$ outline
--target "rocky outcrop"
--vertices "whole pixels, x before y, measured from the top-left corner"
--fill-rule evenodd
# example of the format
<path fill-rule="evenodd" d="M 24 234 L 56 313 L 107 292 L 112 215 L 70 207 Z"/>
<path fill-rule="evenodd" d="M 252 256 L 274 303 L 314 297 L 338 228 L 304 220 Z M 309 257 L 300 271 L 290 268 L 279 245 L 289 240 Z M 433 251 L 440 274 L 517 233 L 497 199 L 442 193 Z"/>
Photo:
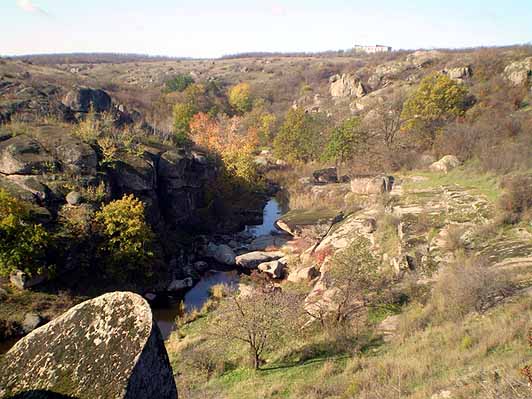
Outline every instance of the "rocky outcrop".
<path fill-rule="evenodd" d="M 227 265 L 236 265 L 236 255 L 232 248 L 228 245 L 224 244 L 217 245 L 213 243 L 209 243 L 206 250 L 206 256 L 210 257 L 220 263 Z"/>
<path fill-rule="evenodd" d="M 332 168 L 328 168 L 322 169 L 317 170 L 312 173 L 313 180 L 315 184 L 324 184 L 337 183 L 338 181 L 337 168 L 333 167 Z"/>
<path fill-rule="evenodd" d="M 316 277 L 319 276 L 319 273 L 314 266 L 309 266 L 289 273 L 287 280 L 294 283 L 306 282 L 310 281 Z"/>
<path fill-rule="evenodd" d="M 141 296 L 132 293 L 115 292 L 81 303 L 49 323 L 35 330 L 17 343 L 0 361 L 0 397 L 33 397 L 31 392 L 42 391 L 83 399 L 88 398 L 175 399 L 177 394 L 173 375 L 159 329 L 154 321 L 149 305 Z"/>
<path fill-rule="evenodd" d="M 275 279 L 279 279 L 283 277 L 287 262 L 285 258 L 280 259 L 262 263 L 257 266 L 257 269 L 269 275 Z"/>
<path fill-rule="evenodd" d="M 445 55 L 441 52 L 436 50 L 430 50 L 426 51 L 424 50 L 420 50 L 408 55 L 406 61 L 412 64 L 418 68 L 422 68 L 431 65 L 440 59 Z"/>
<path fill-rule="evenodd" d="M 443 157 L 438 161 L 430 165 L 430 169 L 431 171 L 448 173 L 451 170 L 455 168 L 460 165 L 460 162 L 456 156 L 451 155 L 447 155 Z"/>
<path fill-rule="evenodd" d="M 10 175 L 14 174 L 27 175 L 40 174 L 48 168 L 53 166 L 54 161 L 52 157 L 48 154 L 40 143 L 29 137 L 24 135 L 20 135 L 11 138 L 0 143 L 0 173 Z"/>
<path fill-rule="evenodd" d="M 355 194 L 380 194 L 392 191 L 394 180 L 393 176 L 358 176 L 352 178 L 350 183 L 351 187 L 351 191 Z"/>
<path fill-rule="evenodd" d="M 457 67 L 444 69 L 443 68 L 442 73 L 447 75 L 452 79 L 459 82 L 462 82 L 468 79 L 472 76 L 472 70 L 470 66 L 464 66 L 462 67 Z"/>
<path fill-rule="evenodd" d="M 84 87 L 79 87 L 71 90 L 66 94 L 62 101 L 63 104 L 68 107 L 74 112 L 87 113 L 92 110 L 97 113 L 104 112 L 108 112 L 111 110 L 112 102 L 111 97 L 103 90 Z"/>
<path fill-rule="evenodd" d="M 520 86 L 528 84 L 529 80 L 532 75 L 532 57 L 528 57 L 520 61 L 513 62 L 505 67 L 504 71 L 504 75 L 506 79 L 516 86 Z"/>
<path fill-rule="evenodd" d="M 330 93 L 333 98 L 347 98 L 351 97 L 358 98 L 362 97 L 368 93 L 366 89 L 359 78 L 354 75 L 350 74 L 343 74 L 341 75 L 335 75 L 330 78 Z"/>

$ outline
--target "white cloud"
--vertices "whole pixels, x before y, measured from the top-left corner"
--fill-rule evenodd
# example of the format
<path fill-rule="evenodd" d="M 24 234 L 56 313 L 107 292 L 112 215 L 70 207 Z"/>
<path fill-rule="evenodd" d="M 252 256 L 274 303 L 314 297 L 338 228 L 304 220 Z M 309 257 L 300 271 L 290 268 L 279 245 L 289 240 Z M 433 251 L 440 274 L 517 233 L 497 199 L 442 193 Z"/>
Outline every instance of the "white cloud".
<path fill-rule="evenodd" d="M 43 9 L 36 5 L 30 0 L 17 0 L 16 2 L 18 7 L 22 10 L 29 13 L 43 15 L 48 15 L 48 13 Z"/>
<path fill-rule="evenodd" d="M 277 16 L 284 16 L 288 13 L 287 12 L 286 8 L 279 4 L 275 4 L 271 7 L 270 11 L 272 15 Z"/>

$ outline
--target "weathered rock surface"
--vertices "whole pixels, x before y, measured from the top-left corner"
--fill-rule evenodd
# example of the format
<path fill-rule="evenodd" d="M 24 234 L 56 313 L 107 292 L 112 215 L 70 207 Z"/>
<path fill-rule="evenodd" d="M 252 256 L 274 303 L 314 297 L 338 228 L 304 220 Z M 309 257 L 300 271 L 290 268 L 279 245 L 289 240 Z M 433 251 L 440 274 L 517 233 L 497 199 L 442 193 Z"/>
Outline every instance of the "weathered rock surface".
<path fill-rule="evenodd" d="M 24 332 L 25 333 L 29 333 L 34 330 L 42 324 L 43 322 L 42 318 L 37 314 L 35 313 L 27 313 L 24 318 L 22 322 L 22 328 Z"/>
<path fill-rule="evenodd" d="M 436 50 L 430 50 L 426 51 L 424 50 L 420 50 L 413 53 L 407 56 L 406 61 L 412 63 L 415 67 L 421 68 L 429 65 L 435 62 L 443 57 L 445 55 L 441 52 Z"/>
<path fill-rule="evenodd" d="M 310 281 L 319 275 L 319 273 L 315 267 L 313 266 L 309 266 L 289 273 L 287 280 L 291 282 L 297 283 L 306 281 Z"/>
<path fill-rule="evenodd" d="M 472 70 L 470 66 L 462 66 L 464 67 L 459 67 L 444 69 L 442 72 L 450 77 L 450 78 L 459 82 L 466 80 L 472 76 Z"/>
<path fill-rule="evenodd" d="M 79 304 L 48 324 L 35 330 L 17 343 L 0 361 L 0 397 L 15 396 L 30 399 L 32 391 L 46 391 L 82 399 L 88 398 L 175 399 L 177 395 L 174 379 L 160 331 L 154 321 L 148 304 L 140 295 L 124 292 L 114 292 Z"/>
<path fill-rule="evenodd" d="M 323 184 L 336 183 L 338 182 L 337 169 L 333 167 L 332 168 L 328 168 L 316 170 L 312 174 L 313 179 L 316 184 Z"/>
<path fill-rule="evenodd" d="M 280 248 L 288 241 L 288 237 L 285 235 L 265 235 L 257 237 L 253 240 L 249 246 L 249 251 L 263 251 L 269 248 Z"/>
<path fill-rule="evenodd" d="M 460 162 L 456 156 L 451 155 L 447 155 L 443 157 L 438 161 L 430 165 L 430 169 L 431 171 L 448 173 L 451 170 L 455 168 L 460 165 Z"/>
<path fill-rule="evenodd" d="M 362 83 L 359 78 L 354 75 L 350 74 L 343 74 L 341 75 L 335 75 L 330 78 L 330 93 L 333 98 L 344 98 L 353 97 L 358 98 L 363 97 L 368 92 Z"/>
<path fill-rule="evenodd" d="M 253 269 L 258 267 L 262 263 L 263 263 L 279 259 L 284 257 L 284 253 L 278 251 L 270 252 L 258 251 L 254 251 L 236 257 L 236 264 L 241 267 L 249 269 Z"/>
<path fill-rule="evenodd" d="M 314 239 L 321 237 L 330 227 L 337 214 L 335 210 L 325 208 L 323 209 L 297 210 L 292 210 L 285 214 L 278 220 L 276 222 L 276 226 L 280 229 L 295 237 Z"/>
<path fill-rule="evenodd" d="M 170 284 L 167 289 L 169 291 L 180 291 L 185 289 L 190 288 L 194 285 L 194 282 L 192 278 L 188 277 L 187 278 L 180 280 L 173 280 Z"/>

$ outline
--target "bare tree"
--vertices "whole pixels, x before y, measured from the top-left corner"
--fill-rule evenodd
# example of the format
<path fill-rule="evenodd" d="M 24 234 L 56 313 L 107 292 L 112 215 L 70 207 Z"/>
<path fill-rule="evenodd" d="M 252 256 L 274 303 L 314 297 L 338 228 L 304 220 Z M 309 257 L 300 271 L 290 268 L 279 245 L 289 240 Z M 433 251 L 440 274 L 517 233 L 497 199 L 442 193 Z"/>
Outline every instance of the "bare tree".
<path fill-rule="evenodd" d="M 264 354 L 278 345 L 289 332 L 294 325 L 296 314 L 297 303 L 292 296 L 277 290 L 254 289 L 251 293 L 244 295 L 236 293 L 221 301 L 213 316 L 213 320 L 209 324 L 208 335 L 223 347 L 227 347 L 233 342 L 242 342 L 249 348 L 251 364 L 254 369 L 258 369 L 262 363 Z"/>
<path fill-rule="evenodd" d="M 359 237 L 347 248 L 333 258 L 330 271 L 325 273 L 320 287 L 315 291 L 314 295 L 310 295 L 307 299 L 305 307 L 306 312 L 313 318 L 320 321 L 323 327 L 336 327 L 360 320 L 371 306 L 375 306 L 382 302 L 388 292 L 390 280 L 389 273 L 380 268 L 380 264 L 369 250 L 369 243 L 364 237 Z"/>

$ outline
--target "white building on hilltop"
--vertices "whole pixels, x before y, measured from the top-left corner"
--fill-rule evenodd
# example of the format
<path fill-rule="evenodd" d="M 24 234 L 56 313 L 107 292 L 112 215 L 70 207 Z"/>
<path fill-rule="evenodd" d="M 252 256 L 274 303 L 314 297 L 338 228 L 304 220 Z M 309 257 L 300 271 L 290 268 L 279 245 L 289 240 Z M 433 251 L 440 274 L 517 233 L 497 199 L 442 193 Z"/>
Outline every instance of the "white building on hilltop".
<path fill-rule="evenodd" d="M 368 53 L 372 54 L 377 53 L 391 52 L 392 51 L 392 47 L 388 46 L 378 45 L 369 46 L 359 45 L 355 45 L 353 49 L 355 53 Z"/>

